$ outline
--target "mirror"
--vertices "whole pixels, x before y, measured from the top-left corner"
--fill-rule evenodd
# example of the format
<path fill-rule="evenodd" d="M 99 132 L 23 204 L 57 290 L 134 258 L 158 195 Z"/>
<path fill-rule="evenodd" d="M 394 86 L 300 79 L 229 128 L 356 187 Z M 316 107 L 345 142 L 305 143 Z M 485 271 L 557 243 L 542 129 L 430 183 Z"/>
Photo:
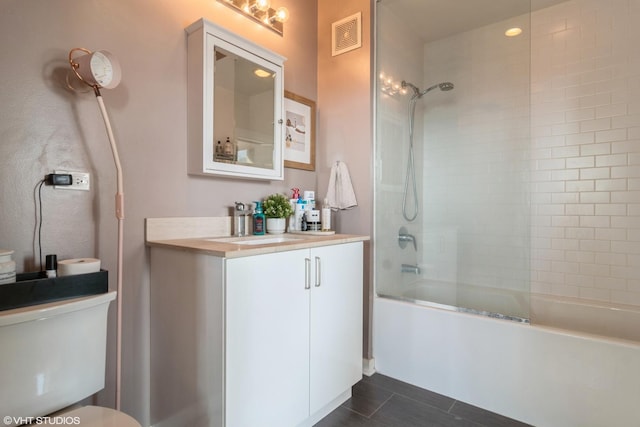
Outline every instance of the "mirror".
<path fill-rule="evenodd" d="M 200 20 L 188 27 L 188 118 L 189 122 L 188 149 L 188 171 L 193 174 L 276 180 L 283 179 L 282 127 L 283 105 L 282 65 L 284 58 L 205 20 Z"/>
<path fill-rule="evenodd" d="M 215 141 L 214 162 L 231 163 L 259 168 L 273 168 L 274 132 L 274 99 L 275 87 L 274 83 L 275 71 L 259 65 L 219 47 L 215 47 L 214 102 L 214 137 Z"/>

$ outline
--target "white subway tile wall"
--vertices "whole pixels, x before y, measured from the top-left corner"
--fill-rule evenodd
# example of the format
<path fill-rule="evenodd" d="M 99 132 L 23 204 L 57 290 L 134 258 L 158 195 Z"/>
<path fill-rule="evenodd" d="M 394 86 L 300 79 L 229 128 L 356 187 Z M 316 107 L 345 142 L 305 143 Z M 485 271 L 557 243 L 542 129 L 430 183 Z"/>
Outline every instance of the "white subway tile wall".
<path fill-rule="evenodd" d="M 567 132 L 577 132 L 579 127 L 561 121 L 565 114 L 544 116 L 561 127 L 536 127 L 539 146 L 532 154 L 530 143 L 529 15 L 507 22 L 500 22 L 426 44 L 424 48 L 424 77 L 420 84 L 427 86 L 448 80 L 455 84 L 455 90 L 447 92 L 434 91 L 422 98 L 417 109 L 421 131 L 418 145 L 424 147 L 419 168 L 424 194 L 422 223 L 425 228 L 450 226 L 457 231 L 457 252 L 452 255 L 457 271 L 457 283 L 520 291 L 527 295 L 530 287 L 531 237 L 530 192 L 531 156 L 538 167 L 535 171 L 542 196 L 539 208 L 549 224 L 539 224 L 550 227 L 551 218 L 561 221 L 578 221 L 578 217 L 566 217 L 564 209 L 559 209 L 551 201 L 551 193 L 564 190 L 564 179 L 579 180 L 579 170 L 565 170 L 565 156 L 579 156 L 579 148 L 566 147 L 562 135 Z M 528 304 L 513 304 L 506 314 L 528 318 Z M 518 25 L 525 30 L 521 36 L 510 39 L 504 36 L 505 29 Z M 487 298 L 479 298 L 466 308 L 488 310 L 482 304 Z M 537 242 L 553 252 L 550 238 L 540 237 Z M 424 252 L 422 264 L 432 263 L 432 255 Z M 557 280 L 554 273 L 549 275 L 549 280 Z"/>
<path fill-rule="evenodd" d="M 532 13 L 531 65 L 532 205 L 532 257 L 531 290 L 535 292 L 627 304 L 640 305 L 640 149 L 640 50 L 636 47 L 640 36 L 640 0 L 574 0 Z"/>
<path fill-rule="evenodd" d="M 416 253 L 411 244 L 400 250 L 398 243 L 398 234 L 401 226 L 406 226 L 407 233 L 417 236 L 420 252 L 424 249 L 424 240 L 416 224 L 407 224 L 402 215 L 402 190 L 408 153 L 408 96 L 399 94 L 392 96 L 377 90 L 377 139 L 379 143 L 376 150 L 376 162 L 375 166 L 376 182 L 375 234 L 376 238 L 376 273 L 377 291 L 391 295 L 403 295 L 407 288 L 408 283 L 415 280 L 415 274 L 401 274 L 401 264 L 417 265 Z M 379 39 L 378 50 L 385 53 L 377 58 L 377 68 L 382 77 L 398 85 L 404 80 L 417 84 L 421 83 L 423 73 L 421 56 L 423 43 L 412 34 L 406 31 L 406 23 L 395 16 L 390 8 L 380 7 L 378 19 L 379 25 L 378 30 L 386 36 Z M 413 204 L 410 200 L 409 209 L 413 209 Z M 421 182 L 418 180 L 419 190 L 421 193 Z"/>
<path fill-rule="evenodd" d="M 443 81 L 453 81 L 456 89 L 448 92 L 432 91 L 418 102 L 416 110 L 416 159 L 421 212 L 414 224 L 403 221 L 400 208 L 408 153 L 407 96 L 390 97 L 378 95 L 377 199 L 377 284 L 401 291 L 407 276 L 398 281 L 399 262 L 420 265 L 426 278 L 626 304 L 640 305 L 640 48 L 640 0 L 572 0 L 514 19 L 525 30 L 521 36 L 507 39 L 503 34 L 515 21 L 503 21 L 420 46 L 402 22 L 385 19 L 383 55 L 378 56 L 378 69 L 424 88 Z M 398 261 L 397 229 L 405 224 L 425 247 L 417 252 L 402 250 Z M 447 265 L 446 271 L 439 271 L 437 265 Z M 383 7 L 381 13 L 392 13 Z"/>
<path fill-rule="evenodd" d="M 618 303 L 640 305 L 640 50 L 635 45 L 640 38 L 640 0 L 572 0 L 519 18 L 525 31 L 521 38 L 511 39 L 502 36 L 507 20 L 425 45 L 423 86 L 449 80 L 457 84 L 454 92 L 430 94 L 417 107 L 422 119 L 423 162 L 422 185 L 425 191 L 424 227 L 453 223 L 458 231 L 457 269 L 459 282 L 535 292 Z"/>

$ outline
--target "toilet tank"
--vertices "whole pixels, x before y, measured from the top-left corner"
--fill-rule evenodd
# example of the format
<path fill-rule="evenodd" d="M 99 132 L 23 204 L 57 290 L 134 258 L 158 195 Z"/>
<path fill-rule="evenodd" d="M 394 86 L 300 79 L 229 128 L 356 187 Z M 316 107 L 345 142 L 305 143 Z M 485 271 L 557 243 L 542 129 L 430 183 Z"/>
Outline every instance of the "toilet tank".
<path fill-rule="evenodd" d="M 34 417 L 49 414 L 79 401 L 104 388 L 108 306 L 115 299 L 116 291 L 103 294 L 3 311 L 0 311 L 0 414 L 4 417 Z"/>

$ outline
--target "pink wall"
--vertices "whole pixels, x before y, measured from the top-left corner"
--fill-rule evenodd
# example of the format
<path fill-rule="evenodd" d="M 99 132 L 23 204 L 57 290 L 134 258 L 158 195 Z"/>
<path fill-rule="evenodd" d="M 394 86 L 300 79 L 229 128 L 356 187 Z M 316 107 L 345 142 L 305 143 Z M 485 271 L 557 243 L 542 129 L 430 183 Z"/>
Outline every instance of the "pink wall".
<path fill-rule="evenodd" d="M 372 6 L 368 0 L 321 0 L 318 5 L 318 93 L 319 115 L 317 164 L 318 183 L 320 199 L 326 194 L 331 166 L 338 160 L 347 163 L 358 203 L 357 208 L 338 212 L 333 216 L 338 231 L 372 236 L 373 222 L 372 209 L 373 205 L 372 152 L 373 143 L 371 83 L 373 70 L 372 59 Z M 332 56 L 331 43 L 332 23 L 362 11 L 362 47 L 336 56 Z M 363 352 L 366 358 L 372 353 L 369 337 L 371 286 L 370 268 L 372 252 L 368 243 L 365 247 L 365 288 L 364 293 L 365 339 Z"/>
<path fill-rule="evenodd" d="M 76 94 L 65 89 L 68 51 L 74 47 L 109 50 L 121 60 L 124 81 L 116 89 L 102 91 L 116 136 L 124 170 L 126 206 L 125 233 L 123 379 L 122 409 L 146 424 L 149 418 L 148 275 L 143 230 L 144 217 L 225 216 L 234 200 L 250 201 L 294 187 L 326 191 L 326 183 L 316 188 L 318 173 L 286 169 L 284 182 L 269 183 L 227 180 L 187 176 L 186 166 L 186 26 L 202 17 L 214 21 L 287 57 L 285 65 L 285 89 L 317 102 L 317 18 L 316 1 L 273 0 L 292 12 L 283 38 L 249 21 L 214 0 L 155 1 L 147 0 L 29 0 L 6 0 L 0 3 L 0 132 L 0 219 L 0 247 L 14 249 L 19 272 L 36 270 L 33 245 L 35 224 L 34 188 L 44 175 L 58 168 L 89 171 L 93 176 L 90 193 L 43 189 L 43 254 L 56 253 L 58 258 L 99 257 L 106 269 L 115 272 L 116 222 L 114 216 L 115 170 L 98 106 L 92 93 Z M 108 356 L 107 389 L 98 398 L 98 404 L 113 405 L 114 338 L 112 333 Z M 322 171 L 327 154 L 322 148 L 317 171 Z M 111 287 L 115 287 L 115 274 L 111 274 Z M 115 324 L 112 312 L 111 332 Z"/>

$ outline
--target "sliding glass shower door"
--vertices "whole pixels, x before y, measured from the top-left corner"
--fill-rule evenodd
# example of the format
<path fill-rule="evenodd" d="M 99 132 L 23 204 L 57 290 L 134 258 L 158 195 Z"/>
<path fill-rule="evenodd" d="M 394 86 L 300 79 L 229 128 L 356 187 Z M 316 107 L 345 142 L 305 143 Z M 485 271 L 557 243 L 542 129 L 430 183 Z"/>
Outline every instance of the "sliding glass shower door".
<path fill-rule="evenodd" d="M 530 196 L 530 5 L 528 0 L 437 0 L 382 0 L 377 3 L 376 42 L 376 65 L 378 76 L 376 91 L 375 273 L 377 295 L 421 303 L 425 302 L 492 315 L 525 319 L 529 317 L 531 225 Z M 520 28 L 520 34 L 511 37 L 505 33 L 512 28 Z"/>

